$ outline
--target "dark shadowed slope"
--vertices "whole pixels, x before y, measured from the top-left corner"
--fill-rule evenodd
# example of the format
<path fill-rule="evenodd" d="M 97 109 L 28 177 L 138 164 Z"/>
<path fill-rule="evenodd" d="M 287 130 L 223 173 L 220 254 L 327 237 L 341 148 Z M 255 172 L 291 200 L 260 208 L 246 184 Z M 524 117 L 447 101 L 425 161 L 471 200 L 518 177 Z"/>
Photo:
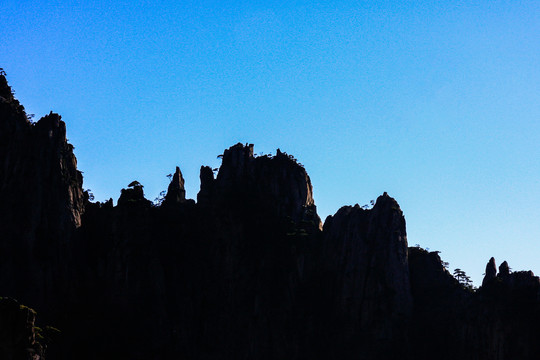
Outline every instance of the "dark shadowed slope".
<path fill-rule="evenodd" d="M 45 321 L 63 330 L 60 337 L 47 349 L 47 359 L 301 359 L 539 359 L 540 351 L 537 340 L 540 329 L 540 287 L 538 278 L 529 272 L 511 272 L 506 262 L 497 270 L 494 259 L 489 262 L 483 287 L 476 291 L 459 282 L 446 269 L 437 253 L 407 246 L 405 219 L 397 202 L 386 193 L 379 197 L 371 210 L 346 205 L 322 225 L 315 206 L 311 182 L 304 168 L 291 156 L 278 150 L 275 156 L 253 156 L 253 144 L 237 144 L 225 150 L 217 178 L 210 167 L 201 167 L 198 201 L 185 198 L 185 181 L 178 166 L 160 205 L 145 200 L 143 185 L 135 181 L 122 190 L 116 207 L 112 201 L 93 203 L 82 189 L 82 177 L 59 115 L 51 113 L 33 125 L 12 93 L 4 77 L 0 75 L 0 295 L 16 298 L 36 309 Z M 23 315 L 11 299 L 0 303 L 0 354 L 19 354 L 12 359 L 26 359 L 29 349 L 39 350 L 32 340 L 33 313 L 27 312 L 24 322 L 12 320 Z"/>

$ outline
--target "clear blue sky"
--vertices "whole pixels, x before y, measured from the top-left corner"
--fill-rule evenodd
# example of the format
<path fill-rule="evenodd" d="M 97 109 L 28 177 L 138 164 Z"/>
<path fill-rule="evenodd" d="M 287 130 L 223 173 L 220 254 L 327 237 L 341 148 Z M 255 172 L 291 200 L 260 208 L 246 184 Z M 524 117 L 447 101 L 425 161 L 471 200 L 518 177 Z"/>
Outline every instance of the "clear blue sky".
<path fill-rule="evenodd" d="M 264 1 L 45 1 L 5 0 L 0 3 L 0 67 L 4 68 L 19 100 L 38 118 L 52 110 L 61 114 L 68 127 L 68 137 L 74 145 L 85 187 L 91 189 L 98 200 L 117 199 L 121 188 L 136 179 L 144 185 L 148 199 L 153 199 L 168 185 L 166 176 L 179 164 L 185 176 L 188 197 L 197 198 L 200 165 L 219 166 L 218 154 L 236 142 L 255 143 L 255 152 L 274 153 L 277 147 L 297 157 L 310 174 L 320 215 L 324 218 L 345 204 L 367 204 L 385 191 L 398 200 L 406 216 L 409 243 L 441 251 L 442 258 L 467 272 L 479 285 L 488 259 L 507 260 L 513 269 L 540 272 L 540 1 L 371 1 L 278 2 Z"/>

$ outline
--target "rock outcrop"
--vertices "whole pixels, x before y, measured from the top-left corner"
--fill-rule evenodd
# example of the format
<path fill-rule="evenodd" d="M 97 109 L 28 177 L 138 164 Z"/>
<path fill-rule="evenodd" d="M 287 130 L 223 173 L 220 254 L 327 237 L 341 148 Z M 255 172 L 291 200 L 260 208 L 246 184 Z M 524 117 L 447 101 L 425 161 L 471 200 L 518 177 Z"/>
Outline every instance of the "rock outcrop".
<path fill-rule="evenodd" d="M 406 347 L 400 346 L 406 343 L 406 325 L 412 313 L 412 301 L 409 278 L 407 252 L 407 240 L 404 217 L 396 201 L 385 193 L 379 197 L 371 210 L 365 210 L 356 205 L 343 207 L 334 215 L 326 219 L 323 233 L 325 245 L 325 252 L 329 257 L 331 272 L 334 276 L 332 288 L 335 318 L 345 331 L 338 336 L 345 342 L 343 348 L 349 353 L 370 351 L 373 355 L 402 356 L 407 352 Z"/>
<path fill-rule="evenodd" d="M 0 226 L 2 238 L 0 245 L 0 282 L 4 295 L 20 299 L 37 307 L 48 306 L 58 298 L 62 289 L 58 284 L 68 281 L 69 250 L 67 245 L 76 228 L 81 225 L 81 215 L 84 210 L 84 198 L 82 188 L 82 175 L 77 169 L 77 164 L 72 145 L 67 142 L 65 125 L 60 116 L 51 112 L 36 123 L 32 123 L 21 105 L 13 96 L 4 76 L 0 75 Z"/>
<path fill-rule="evenodd" d="M 475 295 L 474 304 L 479 308 L 478 317 L 475 322 L 476 332 L 475 336 L 483 346 L 478 352 L 483 358 L 494 359 L 532 359 L 540 357 L 540 344 L 534 340 L 540 333 L 540 279 L 530 271 L 511 272 L 507 263 L 503 262 L 500 267 L 500 273 L 488 280 L 484 279 L 482 286 Z M 492 257 L 488 263 L 488 267 L 495 266 L 495 261 Z"/>
<path fill-rule="evenodd" d="M 197 202 L 199 206 L 205 207 L 210 206 L 212 202 L 215 198 L 215 181 L 213 171 L 209 166 L 201 166 L 200 173 L 200 190 L 197 196 Z"/>
<path fill-rule="evenodd" d="M 467 335 L 469 322 L 467 315 L 467 310 L 472 294 L 469 290 L 465 288 L 449 273 L 437 252 L 430 252 L 419 247 L 410 247 L 409 252 L 409 270 L 413 304 L 413 311 L 410 329 L 410 356 L 414 359 L 467 359 L 469 355 L 476 352 L 470 348 L 476 342 L 468 340 Z"/>
<path fill-rule="evenodd" d="M 210 176 L 207 168 L 201 168 L 201 191 L 199 198 L 206 199 L 213 193 L 213 202 L 220 204 L 226 202 L 232 206 L 239 203 L 252 203 L 256 201 L 260 205 L 272 210 L 272 215 L 281 218 L 287 217 L 296 223 L 304 222 L 311 223 L 313 228 L 322 229 L 321 221 L 317 214 L 313 196 L 311 181 L 305 170 L 293 157 L 282 152 L 278 149 L 275 156 L 265 156 L 253 157 L 253 144 L 242 144 L 238 143 L 225 151 L 222 158 L 222 163 L 215 181 Z"/>
<path fill-rule="evenodd" d="M 475 292 L 462 285 L 447 272 L 437 254 L 417 248 L 409 248 L 409 262 L 414 303 L 411 333 L 413 338 L 411 352 L 413 358 L 427 359 L 431 358 L 444 359 L 535 359 L 540 353 L 540 348 L 537 342 L 532 340 L 540 330 L 540 314 L 539 279 L 530 272 L 508 273 L 508 264 L 501 265 L 502 272 L 498 274 L 491 271 L 496 268 L 495 259 L 491 258 L 487 265 L 489 272 L 489 280 L 485 280 L 483 286 Z"/>
<path fill-rule="evenodd" d="M 184 203 L 186 200 L 186 194 L 184 186 L 184 179 L 181 172 L 179 167 L 176 167 L 176 170 L 172 177 L 171 181 L 168 187 L 167 193 L 164 200 L 163 205 L 168 206 Z"/>
<path fill-rule="evenodd" d="M 496 277 L 497 273 L 497 268 L 495 262 L 495 260 L 492 256 L 486 266 L 485 275 L 482 284 L 483 286 L 490 281 Z"/>
<path fill-rule="evenodd" d="M 151 206 L 151 202 L 144 197 L 143 185 L 136 181 L 134 181 L 129 184 L 127 188 L 121 190 L 121 194 L 118 200 L 118 205 L 123 207 L 126 206 Z"/>
<path fill-rule="evenodd" d="M 510 273 L 510 269 L 508 264 L 505 260 L 499 267 L 499 272 L 498 276 L 503 278 L 507 277 Z"/>

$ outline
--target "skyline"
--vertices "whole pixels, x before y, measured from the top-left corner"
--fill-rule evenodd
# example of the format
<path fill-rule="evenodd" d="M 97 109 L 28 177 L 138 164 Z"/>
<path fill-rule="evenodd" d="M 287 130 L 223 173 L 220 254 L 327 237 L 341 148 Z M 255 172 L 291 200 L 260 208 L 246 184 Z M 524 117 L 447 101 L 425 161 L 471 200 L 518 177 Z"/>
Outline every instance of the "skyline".
<path fill-rule="evenodd" d="M 0 6 L 2 48 L 0 62 L 17 97 L 36 121 L 51 110 L 62 115 L 87 189 L 91 189 L 97 200 L 118 199 L 120 190 L 136 179 L 144 186 L 146 197 L 152 201 L 168 184 L 167 176 L 178 165 L 185 176 L 187 197 L 197 199 L 200 165 L 219 166 L 217 155 L 238 142 L 255 144 L 255 153 L 274 154 L 277 148 L 295 156 L 305 167 L 313 185 L 315 202 L 322 220 L 344 205 L 367 204 L 386 191 L 399 202 L 406 218 L 409 244 L 441 251 L 440 258 L 450 263 L 450 271 L 461 267 L 479 287 L 487 260 L 494 255 L 498 265 L 506 259 L 513 270 L 531 270 L 540 275 L 538 204 L 540 200 L 540 69 L 540 5 L 534 2 L 485 1 L 452 5 L 423 2 L 413 5 L 390 1 L 378 3 L 327 2 L 323 4 L 232 2 L 225 7 L 216 2 L 170 2 L 121 4 L 29 1 L 17 2 L 9 0 Z"/>

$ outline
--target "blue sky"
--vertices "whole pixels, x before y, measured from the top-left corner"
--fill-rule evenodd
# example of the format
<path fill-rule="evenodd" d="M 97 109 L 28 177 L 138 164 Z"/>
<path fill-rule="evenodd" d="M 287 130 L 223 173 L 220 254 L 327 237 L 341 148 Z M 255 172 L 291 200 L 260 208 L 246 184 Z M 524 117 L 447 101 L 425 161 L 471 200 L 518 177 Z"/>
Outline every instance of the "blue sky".
<path fill-rule="evenodd" d="M 188 198 L 197 198 L 200 165 L 219 166 L 218 153 L 238 142 L 255 144 L 255 153 L 275 153 L 276 147 L 293 155 L 306 167 L 313 184 L 316 203 L 322 219 L 347 204 L 367 204 L 385 191 L 398 200 L 407 219 L 409 243 L 440 251 L 452 269 L 460 267 L 479 284 L 489 257 L 507 261 L 514 270 L 530 269 L 540 274 L 540 27 L 540 1 L 418 1 L 326 2 L 216 1 L 4 1 L 0 3 L 0 67 L 4 68 L 19 100 L 38 118 L 53 110 L 64 117 L 87 188 L 92 190 L 98 200 L 117 199 L 121 188 L 136 179 L 144 185 L 148 199 L 153 199 L 167 187 L 167 176 L 178 164 L 184 173 Z"/>

